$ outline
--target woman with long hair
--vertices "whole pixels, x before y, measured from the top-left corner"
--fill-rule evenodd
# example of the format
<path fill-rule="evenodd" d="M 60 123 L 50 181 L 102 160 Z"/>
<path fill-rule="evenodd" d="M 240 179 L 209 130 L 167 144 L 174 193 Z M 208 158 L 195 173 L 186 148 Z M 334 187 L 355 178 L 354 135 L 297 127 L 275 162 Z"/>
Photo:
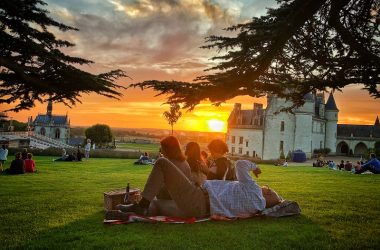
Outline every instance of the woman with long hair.
<path fill-rule="evenodd" d="M 189 142 L 186 146 L 185 153 L 186 157 L 191 170 L 191 178 L 194 183 L 198 186 L 201 186 L 203 183 L 207 178 L 208 169 L 206 165 L 202 159 L 200 147 L 198 143 L 194 142 Z"/>
<path fill-rule="evenodd" d="M 190 167 L 186 160 L 186 158 L 181 149 L 180 143 L 179 142 L 177 138 L 173 136 L 169 136 L 160 141 L 161 148 L 161 152 L 165 158 L 166 158 L 172 162 L 186 177 L 190 179 L 191 177 L 191 172 Z M 160 192 L 160 193 L 157 197 L 161 199 L 166 199 L 171 200 L 170 196 L 167 191 L 162 191 L 164 192 Z"/>

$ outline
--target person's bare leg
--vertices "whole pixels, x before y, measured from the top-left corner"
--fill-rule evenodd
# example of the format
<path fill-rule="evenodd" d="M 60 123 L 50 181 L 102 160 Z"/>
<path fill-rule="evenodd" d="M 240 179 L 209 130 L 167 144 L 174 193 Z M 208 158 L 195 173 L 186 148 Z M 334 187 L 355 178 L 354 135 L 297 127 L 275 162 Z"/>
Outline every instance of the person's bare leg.
<path fill-rule="evenodd" d="M 207 215 L 207 198 L 201 189 L 195 186 L 176 166 L 167 159 L 163 158 L 159 158 L 156 162 L 149 176 L 142 195 L 143 199 L 150 201 L 152 201 L 162 187 L 165 186 L 181 211 L 188 216 L 196 216 L 198 217 Z"/>

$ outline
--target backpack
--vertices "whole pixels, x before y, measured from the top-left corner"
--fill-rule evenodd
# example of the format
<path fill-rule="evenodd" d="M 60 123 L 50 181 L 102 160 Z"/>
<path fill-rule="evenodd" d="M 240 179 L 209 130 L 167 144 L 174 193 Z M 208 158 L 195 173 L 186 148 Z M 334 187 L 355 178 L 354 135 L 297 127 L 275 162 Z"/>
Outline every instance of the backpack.
<path fill-rule="evenodd" d="M 301 211 L 300 207 L 297 202 L 288 200 L 285 200 L 279 204 L 267 209 L 263 210 L 261 214 L 270 217 L 280 217 L 296 215 L 301 213 Z"/>

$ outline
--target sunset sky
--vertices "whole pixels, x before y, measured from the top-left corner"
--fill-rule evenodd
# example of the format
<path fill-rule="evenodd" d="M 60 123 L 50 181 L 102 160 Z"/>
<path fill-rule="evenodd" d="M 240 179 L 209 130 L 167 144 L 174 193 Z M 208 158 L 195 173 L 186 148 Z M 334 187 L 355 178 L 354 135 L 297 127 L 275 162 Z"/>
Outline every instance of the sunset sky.
<path fill-rule="evenodd" d="M 76 46 L 64 51 L 71 55 L 93 60 L 95 63 L 83 69 L 95 73 L 118 69 L 125 70 L 132 79 L 125 78 L 119 82 L 126 86 L 146 79 L 190 81 L 199 75 L 203 74 L 203 70 L 212 65 L 209 58 L 217 52 L 198 48 L 203 44 L 205 37 L 212 34 L 224 34 L 223 28 L 249 20 L 253 16 L 265 14 L 265 7 L 275 6 L 275 0 L 242 0 L 238 1 L 220 0 L 165 0 L 161 1 L 145 0 L 49 0 L 47 8 L 50 12 L 50 16 L 66 24 L 79 28 L 80 32 L 54 32 L 58 37 L 74 42 Z M 162 116 L 163 111 L 168 110 L 168 105 L 162 105 L 165 97 L 154 97 L 155 93 L 151 91 L 142 91 L 138 89 L 124 90 L 121 100 L 117 101 L 96 95 L 84 95 L 79 103 L 71 109 L 61 104 L 53 104 L 53 114 L 69 114 L 72 126 L 86 126 L 102 123 L 115 127 L 146 128 L 170 128 Z M 377 115 L 380 115 L 380 100 L 373 99 L 357 85 L 343 89 L 343 93 L 336 92 L 335 97 L 339 110 L 339 123 L 364 124 L 373 124 Z M 250 97 L 238 97 L 219 107 L 214 107 L 206 102 L 200 105 L 191 113 L 184 111 L 183 117 L 176 124 L 174 129 L 208 131 L 221 125 L 220 121 L 225 122 L 235 102 L 243 102 L 243 108 L 251 108 L 254 101 L 266 104 L 265 98 L 257 100 Z M 46 103 L 37 105 L 34 109 L 17 113 L 8 112 L 9 117 L 21 121 L 26 121 L 28 116 L 46 112 Z"/>

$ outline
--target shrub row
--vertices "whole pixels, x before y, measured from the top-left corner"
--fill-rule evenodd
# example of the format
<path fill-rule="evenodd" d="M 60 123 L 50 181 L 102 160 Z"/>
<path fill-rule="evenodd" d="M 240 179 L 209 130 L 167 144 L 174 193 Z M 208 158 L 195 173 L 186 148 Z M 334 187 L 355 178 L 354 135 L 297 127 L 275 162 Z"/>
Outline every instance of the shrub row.
<path fill-rule="evenodd" d="M 114 158 L 133 159 L 137 159 L 141 156 L 141 152 L 133 151 L 119 151 L 107 149 L 98 149 L 96 150 L 91 150 L 90 155 L 90 157 L 97 158 Z M 29 153 L 31 153 L 36 156 L 51 156 L 60 157 L 62 154 L 62 149 L 57 148 L 53 148 L 41 149 L 31 148 L 33 149 L 27 149 Z M 10 158 L 13 155 L 18 152 L 22 152 L 23 148 L 9 148 L 9 152 L 8 154 Z M 77 150 L 75 149 L 66 149 L 67 154 L 73 153 L 76 154 Z M 155 158 L 155 155 L 151 154 L 151 158 Z M 83 149 L 81 152 L 84 153 Z"/>
<path fill-rule="evenodd" d="M 322 148 L 320 149 L 314 149 L 313 152 L 315 154 L 319 154 L 327 156 L 331 151 L 331 149 L 329 148 Z"/>

